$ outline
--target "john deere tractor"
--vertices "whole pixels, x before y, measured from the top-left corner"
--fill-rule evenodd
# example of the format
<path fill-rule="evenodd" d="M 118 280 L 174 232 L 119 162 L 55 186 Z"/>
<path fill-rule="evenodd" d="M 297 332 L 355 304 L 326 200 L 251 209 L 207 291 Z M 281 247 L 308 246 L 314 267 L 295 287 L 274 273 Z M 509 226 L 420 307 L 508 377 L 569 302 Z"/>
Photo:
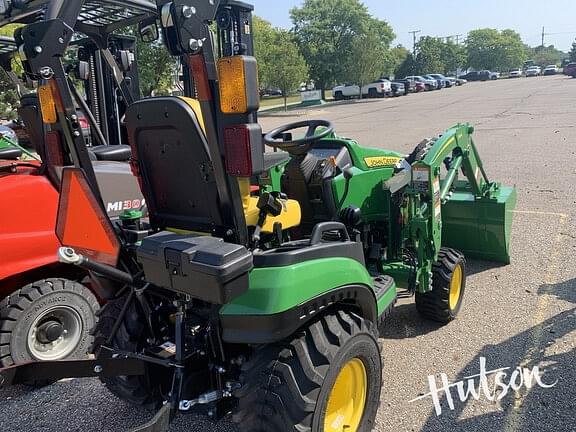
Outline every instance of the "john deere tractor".
<path fill-rule="evenodd" d="M 356 141 L 339 137 L 328 121 L 305 121 L 287 125 L 264 135 L 256 119 L 259 106 L 256 60 L 253 56 L 252 6 L 237 1 L 157 0 L 163 40 L 172 54 L 183 58 L 186 97 L 153 97 L 135 102 L 127 109 L 126 122 L 132 153 L 131 164 L 149 208 L 149 220 L 132 210 L 116 223 L 107 220 L 82 140 L 74 139 L 74 109 L 67 86 L 61 86 L 60 57 L 35 55 L 35 37 L 41 30 L 70 38 L 67 28 L 74 28 L 75 11 L 54 8 L 50 18 L 24 27 L 17 36 L 29 76 L 52 84 L 41 109 L 55 110 L 56 123 L 47 126 L 61 132 L 61 148 L 75 156 L 63 169 L 57 234 L 65 246 L 58 251 L 60 261 L 89 270 L 98 283 L 114 288 L 99 316 L 93 360 L 33 363 L 0 370 L 5 386 L 29 379 L 99 376 L 112 393 L 134 404 L 159 410 L 153 420 L 137 430 L 165 430 L 176 412 L 202 409 L 215 418 L 231 413 L 241 432 L 300 431 L 352 432 L 373 430 L 381 392 L 382 367 L 377 328 L 392 309 L 400 289 L 415 295 L 418 312 L 425 318 L 447 323 L 455 319 L 462 306 L 466 277 L 465 256 L 508 262 L 512 210 L 516 201 L 515 189 L 489 181 L 473 142 L 471 125 L 457 125 L 437 139 L 422 141 L 410 155 L 360 146 Z M 154 21 L 139 26 L 142 34 L 150 40 L 158 33 Z M 54 75 L 42 74 L 48 65 Z M 277 151 L 265 152 L 265 144 Z"/>

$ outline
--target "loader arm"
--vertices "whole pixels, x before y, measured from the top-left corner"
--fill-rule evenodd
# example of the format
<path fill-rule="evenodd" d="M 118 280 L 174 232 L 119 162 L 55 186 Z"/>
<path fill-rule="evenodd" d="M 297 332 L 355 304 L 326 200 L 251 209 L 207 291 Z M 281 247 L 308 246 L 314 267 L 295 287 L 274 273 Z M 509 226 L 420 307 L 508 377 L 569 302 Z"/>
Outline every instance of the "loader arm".
<path fill-rule="evenodd" d="M 432 265 L 437 259 L 441 247 L 446 246 L 460 250 L 468 256 L 500 262 L 509 263 L 509 243 L 513 210 L 516 204 L 516 191 L 514 187 L 505 187 L 488 179 L 472 137 L 474 130 L 471 125 L 465 124 L 452 127 L 430 146 L 419 159 L 412 164 L 412 182 L 406 193 L 409 199 L 404 211 L 407 221 L 405 237 L 412 239 L 411 247 L 417 257 L 419 264 L 416 277 L 419 289 L 426 292 L 431 286 L 431 276 Z M 465 179 L 459 180 L 459 172 L 463 172 Z"/>
<path fill-rule="evenodd" d="M 472 137 L 474 130 L 473 126 L 467 124 L 465 125 L 458 125 L 448 130 L 434 145 L 428 152 L 419 165 L 425 165 L 432 171 L 434 176 L 439 176 L 441 171 L 441 166 L 444 162 L 448 171 L 442 183 L 440 198 L 443 203 L 447 202 L 449 193 L 458 177 L 458 173 L 461 167 L 474 194 L 478 197 L 482 197 L 489 193 L 493 185 L 488 179 Z"/>

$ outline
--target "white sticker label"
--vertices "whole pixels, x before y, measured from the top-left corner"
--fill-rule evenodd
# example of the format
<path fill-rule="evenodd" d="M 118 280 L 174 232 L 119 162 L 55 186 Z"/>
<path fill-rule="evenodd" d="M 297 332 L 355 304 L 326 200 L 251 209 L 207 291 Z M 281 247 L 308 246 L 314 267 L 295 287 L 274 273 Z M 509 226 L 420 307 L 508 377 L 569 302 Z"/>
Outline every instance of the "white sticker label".
<path fill-rule="evenodd" d="M 419 169 L 417 168 L 413 170 L 413 181 L 424 182 L 428 182 L 429 180 L 429 170 L 425 169 Z"/>

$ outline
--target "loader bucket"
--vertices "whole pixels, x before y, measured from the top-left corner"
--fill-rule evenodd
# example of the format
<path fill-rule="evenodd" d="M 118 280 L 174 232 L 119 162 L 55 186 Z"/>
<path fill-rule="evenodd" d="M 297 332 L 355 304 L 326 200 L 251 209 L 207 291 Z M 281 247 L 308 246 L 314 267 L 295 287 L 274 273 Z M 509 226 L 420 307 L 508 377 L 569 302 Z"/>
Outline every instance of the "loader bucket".
<path fill-rule="evenodd" d="M 451 199 L 442 206 L 442 245 L 456 249 L 464 253 L 468 257 L 510 264 L 510 241 L 513 212 L 516 206 L 517 196 L 515 187 L 500 186 L 491 192 L 489 196 L 477 199 L 471 191 L 466 189 L 463 183 L 459 182 Z"/>

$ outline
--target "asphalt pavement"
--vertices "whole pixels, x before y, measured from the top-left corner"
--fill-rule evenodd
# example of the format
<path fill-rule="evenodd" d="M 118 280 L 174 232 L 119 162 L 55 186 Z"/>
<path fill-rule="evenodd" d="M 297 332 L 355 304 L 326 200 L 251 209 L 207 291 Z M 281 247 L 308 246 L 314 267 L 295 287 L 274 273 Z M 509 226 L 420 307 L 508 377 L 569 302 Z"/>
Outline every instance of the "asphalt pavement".
<path fill-rule="evenodd" d="M 470 122 L 476 127 L 475 140 L 489 177 L 507 184 L 515 184 L 519 192 L 512 235 L 512 263 L 506 267 L 469 259 L 464 307 L 458 319 L 444 328 L 420 319 L 410 298 L 401 300 L 381 331 L 385 369 L 383 390 L 376 430 L 380 432 L 443 431 L 543 432 L 576 431 L 576 94 L 576 79 L 554 76 L 468 84 L 462 87 L 392 99 L 359 101 L 330 106 L 261 115 L 264 130 L 286 123 L 307 118 L 331 119 L 340 135 L 354 138 L 364 145 L 391 149 L 407 153 L 425 137 L 433 137 L 457 122 Z M 34 392 L 22 386 L 0 391 L 0 432 L 124 431 L 149 419 L 150 413 L 134 408 L 115 398 L 95 379 L 62 381 Z M 462 403 L 456 387 L 451 387 L 452 407 L 447 393 L 439 393 L 439 416 L 430 393 L 429 375 L 438 386 L 444 373 L 448 383 L 464 382 L 460 389 L 465 393 L 470 378 L 478 389 L 479 377 L 482 360 L 487 371 L 502 369 L 508 375 L 502 378 L 496 397 L 481 393 L 476 401 L 471 393 Z M 204 432 L 235 431 L 234 425 L 224 421 L 214 424 L 208 418 L 197 415 L 182 415 L 172 424 L 171 431 Z M 532 388 L 526 389 L 530 373 L 512 374 L 518 366 L 532 372 Z M 512 377 L 519 390 L 510 389 L 500 398 Z M 492 374 L 486 381 L 489 395 L 495 385 Z"/>

